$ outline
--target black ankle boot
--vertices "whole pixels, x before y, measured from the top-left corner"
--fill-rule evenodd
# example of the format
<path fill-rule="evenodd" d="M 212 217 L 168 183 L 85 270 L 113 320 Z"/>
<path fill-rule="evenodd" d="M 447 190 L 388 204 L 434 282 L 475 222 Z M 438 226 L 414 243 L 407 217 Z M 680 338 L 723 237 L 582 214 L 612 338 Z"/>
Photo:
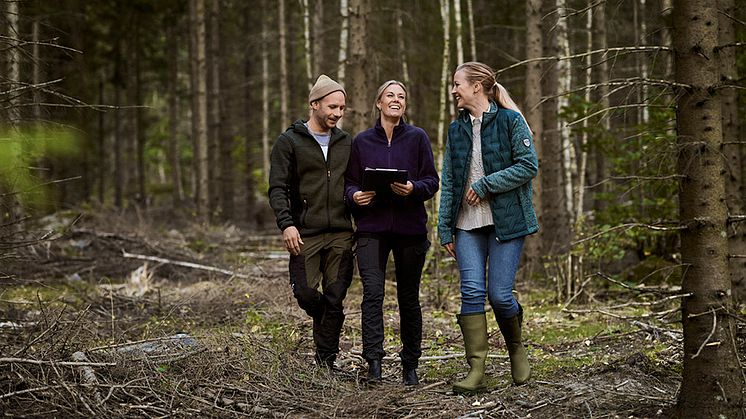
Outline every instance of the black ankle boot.
<path fill-rule="evenodd" d="M 368 368 L 367 379 L 370 381 L 381 381 L 382 379 L 381 360 L 368 360 Z"/>
<path fill-rule="evenodd" d="M 416 368 L 411 368 L 403 367 L 403 380 L 404 384 L 408 386 L 411 385 L 417 385 L 419 384 L 419 380 L 416 372 Z"/>

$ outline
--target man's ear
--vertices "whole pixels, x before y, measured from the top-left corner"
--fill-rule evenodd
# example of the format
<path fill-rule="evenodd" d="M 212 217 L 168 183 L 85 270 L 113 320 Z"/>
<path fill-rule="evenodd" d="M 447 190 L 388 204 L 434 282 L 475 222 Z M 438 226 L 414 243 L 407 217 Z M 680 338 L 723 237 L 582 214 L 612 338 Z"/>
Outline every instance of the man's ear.
<path fill-rule="evenodd" d="M 318 110 L 320 105 L 318 100 L 316 100 L 310 103 L 310 105 L 312 110 Z"/>

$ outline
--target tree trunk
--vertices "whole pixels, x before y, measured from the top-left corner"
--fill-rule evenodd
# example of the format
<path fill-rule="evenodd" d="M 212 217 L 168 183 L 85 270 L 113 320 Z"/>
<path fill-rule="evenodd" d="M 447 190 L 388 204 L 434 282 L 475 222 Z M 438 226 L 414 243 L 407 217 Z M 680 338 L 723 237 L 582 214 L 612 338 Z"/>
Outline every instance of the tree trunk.
<path fill-rule="evenodd" d="M 269 72 L 269 24 L 268 19 L 262 19 L 262 48 L 261 52 L 262 68 L 262 153 L 263 175 L 265 183 L 268 182 L 270 167 L 270 155 L 269 110 L 269 87 L 270 83 Z M 280 121 L 284 124 L 289 124 L 290 121 Z M 265 0 L 264 5 L 266 6 L 270 1 Z M 247 131 L 247 138 L 249 136 Z"/>
<path fill-rule="evenodd" d="M 168 49 L 167 53 L 169 70 L 168 85 L 168 111 L 169 133 L 167 142 L 168 158 L 171 167 L 172 197 L 172 203 L 175 208 L 179 208 L 184 198 L 183 186 L 182 186 L 178 128 L 179 124 L 179 109 L 178 84 L 179 69 L 178 66 L 178 33 L 174 24 L 167 24 L 167 28 L 166 32 Z"/>
<path fill-rule="evenodd" d="M 315 77 L 322 73 L 327 74 L 328 60 L 327 61 L 328 54 L 325 54 L 324 44 L 325 46 L 324 33 L 326 28 L 324 26 L 324 0 L 314 0 L 314 10 L 312 18 L 312 53 L 313 51 L 312 68 L 310 82 L 311 83 L 315 82 Z M 325 64 L 323 68 L 321 63 Z"/>
<path fill-rule="evenodd" d="M 543 156 L 542 145 L 543 125 L 541 109 L 541 82 L 542 70 L 540 61 L 535 61 L 527 64 L 526 68 L 524 114 L 534 136 L 534 144 L 539 160 L 540 167 L 542 167 Z M 527 0 L 526 5 L 526 60 L 537 59 L 542 56 L 542 37 L 541 10 L 542 0 Z M 541 238 L 535 235 L 527 238 L 526 243 L 526 268 L 524 272 L 524 278 L 530 278 L 539 265 L 541 254 Z M 541 225 L 542 221 L 542 202 L 540 194 L 543 174 L 541 170 L 533 180 L 533 204 Z"/>
<path fill-rule="evenodd" d="M 136 49 L 135 54 L 134 76 L 135 86 L 135 103 L 137 106 L 135 109 L 135 123 L 134 127 L 136 159 L 137 168 L 136 173 L 137 188 L 136 199 L 139 205 L 143 206 L 147 206 L 146 192 L 145 188 L 146 180 L 145 157 L 145 121 L 143 115 L 143 104 L 142 93 L 143 89 L 142 82 L 142 69 L 140 41 L 139 24 L 136 25 L 135 42 Z"/>
<path fill-rule="evenodd" d="M 720 89 L 722 104 L 723 136 L 723 153 L 727 161 L 726 190 L 726 200 L 729 214 L 736 215 L 742 215 L 746 213 L 744 205 L 744 197 L 746 193 L 744 189 L 741 153 L 742 146 L 739 141 L 738 99 L 736 89 Z M 719 0 L 719 6 L 721 10 L 719 17 L 719 30 L 718 41 L 719 45 L 727 45 L 736 43 L 736 33 L 734 21 L 731 17 L 736 15 L 735 0 Z M 746 297 L 746 258 L 730 258 L 729 263 L 730 278 L 736 301 L 744 301 Z M 736 85 L 738 78 L 735 49 L 729 47 L 719 50 L 720 66 L 720 82 L 727 85 Z M 728 241 L 729 255 L 746 255 L 746 223 L 734 223 L 728 227 Z"/>
<path fill-rule="evenodd" d="M 206 47 L 205 26 L 205 5 L 204 0 L 190 0 L 190 9 L 191 21 L 190 30 L 194 33 L 192 37 L 194 44 L 194 54 L 191 60 L 193 68 L 192 75 L 194 79 L 192 84 L 194 89 L 192 93 L 193 133 L 195 137 L 194 145 L 195 179 L 196 188 L 195 201 L 198 216 L 204 217 L 208 215 L 209 205 L 208 151 L 207 118 L 207 81 L 205 51 Z"/>
<path fill-rule="evenodd" d="M 471 61 L 477 61 L 476 44 L 474 21 L 473 4 L 473 0 L 467 0 L 467 10 L 469 29 Z"/>
<path fill-rule="evenodd" d="M 609 78 L 608 61 L 605 54 L 600 58 L 595 70 L 592 74 L 594 78 L 593 82 L 599 85 L 594 102 L 598 104 L 599 109 L 609 109 L 609 88 L 608 84 Z M 608 179 L 610 175 L 607 164 L 607 158 L 602 145 L 596 144 L 593 151 L 595 163 L 595 175 L 592 184 L 596 185 L 594 197 L 603 195 L 609 189 L 607 183 L 603 181 Z M 598 2 L 593 9 L 593 25 L 594 35 L 592 39 L 594 50 L 605 50 L 607 46 L 606 15 L 606 2 Z M 606 133 L 610 132 L 611 126 L 609 116 L 602 116 L 600 123 Z M 607 207 L 607 199 L 594 199 L 594 209 L 598 211 Z"/>
<path fill-rule="evenodd" d="M 367 118 L 369 109 L 370 97 L 366 68 L 368 63 L 367 56 L 367 23 L 369 12 L 369 0 L 350 0 L 350 52 L 349 75 L 350 79 L 349 83 L 347 108 L 346 117 L 350 131 L 356 133 L 365 129 L 369 122 Z"/>
<path fill-rule="evenodd" d="M 681 249 L 682 263 L 685 267 L 682 280 L 682 291 L 693 295 L 682 300 L 682 317 L 684 337 L 683 374 L 677 409 L 681 418 L 726 417 L 743 417 L 742 373 L 736 349 L 730 279 L 728 275 L 728 254 L 726 228 L 727 209 L 725 200 L 724 163 L 721 153 L 722 141 L 721 98 L 717 97 L 719 78 L 719 58 L 716 50 L 718 35 L 718 10 L 710 0 L 676 0 L 673 11 L 674 29 L 676 82 L 690 86 L 679 91 L 677 104 L 678 170 L 684 176 L 680 182 L 679 202 L 681 223 L 688 228 L 681 233 Z"/>
<path fill-rule="evenodd" d="M 221 23 L 222 13 L 219 0 L 212 0 L 213 38 L 213 50 L 216 55 L 213 56 L 214 93 L 219 97 L 214 102 L 217 112 L 216 120 L 218 125 L 215 131 L 217 142 L 217 150 L 218 154 L 217 163 L 218 186 L 221 220 L 232 221 L 234 217 L 234 164 L 232 154 L 233 137 L 228 119 L 228 113 L 229 107 L 225 105 L 230 93 L 223 87 L 230 84 L 226 71 L 227 67 L 224 57 L 228 56 L 226 43 L 223 37 L 223 29 Z"/>
<path fill-rule="evenodd" d="M 126 113 L 120 109 L 122 102 L 122 86 L 124 82 L 123 68 L 122 45 L 123 40 L 119 38 L 116 42 L 114 49 L 114 73 L 112 81 L 114 92 L 114 103 L 117 109 L 113 112 L 114 124 L 114 203 L 117 208 L 122 208 L 123 204 L 124 178 L 123 151 L 124 146 L 123 142 L 122 127 L 121 121 Z"/>
<path fill-rule="evenodd" d="M 286 126 L 290 124 L 288 109 L 288 79 L 287 56 L 286 28 L 285 7 L 285 0 L 278 0 L 278 17 L 279 45 L 279 67 L 280 99 L 280 120 L 282 125 Z"/>
<path fill-rule="evenodd" d="M 575 150 L 567 121 L 559 119 L 559 133 L 562 146 L 564 191 L 565 195 L 564 203 L 568 214 L 574 215 L 574 187 L 576 183 L 574 176 L 577 172 Z M 557 0 L 557 18 L 556 33 L 559 55 L 566 57 L 571 55 L 566 0 Z M 559 85 L 558 112 L 562 113 L 569 105 L 569 98 L 572 87 L 572 72 L 570 59 L 558 60 L 557 66 Z"/>
<path fill-rule="evenodd" d="M 338 59 L 337 82 L 344 86 L 345 82 L 347 61 L 349 44 L 348 42 L 349 32 L 349 5 L 348 0 L 340 0 L 340 15 L 341 19 L 340 38 L 340 42 L 338 55 Z"/>
<path fill-rule="evenodd" d="M 449 0 L 440 0 L 440 8 L 443 27 L 443 47 L 442 54 L 441 75 L 440 79 L 441 81 L 439 99 L 440 103 L 438 109 L 440 110 L 438 119 L 435 158 L 439 173 L 442 168 L 442 160 L 440 157 L 444 149 L 444 141 L 446 129 L 446 125 L 449 121 L 450 113 L 450 109 L 447 108 L 451 75 L 450 72 L 450 53 L 451 49 L 450 40 L 450 7 Z"/>
<path fill-rule="evenodd" d="M 559 69 L 555 61 L 544 71 L 542 81 L 542 94 L 546 99 L 542 107 L 543 133 L 541 140 L 542 159 L 541 194 L 543 227 L 542 242 L 542 254 L 546 256 L 550 275 L 555 277 L 558 287 L 557 292 L 559 299 L 564 293 L 564 285 L 568 273 L 566 269 L 566 255 L 569 251 L 570 243 L 570 217 L 567 211 L 565 190 L 563 180 L 563 154 L 558 117 Z M 558 35 L 552 30 L 556 25 L 557 17 L 555 1 L 543 3 L 547 6 L 542 15 L 548 16 L 542 27 L 548 32 L 544 36 L 546 56 L 559 56 Z"/>
<path fill-rule="evenodd" d="M 98 112 L 97 117 L 97 144 L 98 148 L 97 152 L 98 180 L 98 184 L 97 195 L 99 203 L 103 205 L 105 201 L 106 184 L 108 173 L 108 167 L 107 154 L 108 150 L 106 144 L 106 132 L 104 112 Z M 98 99 L 99 103 L 106 103 L 105 92 L 105 72 L 101 69 L 98 90 Z"/>
<path fill-rule="evenodd" d="M 19 1 L 6 1 L 7 7 L 6 13 L 8 45 L 6 50 L 8 58 L 7 79 L 10 89 L 18 88 L 20 84 L 20 52 L 21 54 L 19 27 Z M 20 121 L 20 108 L 18 105 L 19 101 L 16 95 L 9 95 L 7 104 L 8 114 L 8 122 L 12 125 L 17 125 Z"/>
<path fill-rule="evenodd" d="M 262 223 L 258 219 L 259 214 L 256 197 L 257 193 L 257 183 L 254 176 L 254 171 L 257 164 L 256 151 L 257 145 L 255 118 L 243 118 L 244 142 L 244 170 L 245 200 L 246 208 L 243 214 L 249 230 L 253 230 Z M 254 71 L 255 51 L 245 47 L 244 51 L 244 76 L 243 115 L 250 115 L 256 112 L 256 101 L 255 97 L 256 87 L 250 83 Z M 264 97 L 269 85 L 268 76 L 262 74 L 262 82 L 260 99 L 262 100 L 262 124 L 261 139 L 262 151 L 260 155 L 264 159 L 264 153 L 268 151 L 268 111 L 265 107 L 268 96 Z M 260 53 L 262 70 L 266 70 L 267 60 L 267 50 L 265 38 L 270 19 L 263 18 L 261 25 L 262 46 Z M 253 5 L 245 4 L 243 12 L 244 20 L 243 27 L 249 28 L 258 23 L 253 19 L 254 13 Z M 266 10 L 268 0 L 263 0 L 260 5 Z M 268 168 L 267 166 L 263 175 L 267 176 Z M 266 119 L 267 126 L 263 126 Z M 269 165 L 268 160 L 263 163 Z"/>
<path fill-rule="evenodd" d="M 221 148 L 222 132 L 221 120 L 223 112 L 222 108 L 220 66 L 221 59 L 220 48 L 220 0 L 208 0 L 209 33 L 207 33 L 209 45 L 206 61 L 208 65 L 208 93 L 207 98 L 209 102 L 208 111 L 209 126 L 208 131 L 208 152 L 209 204 L 209 211 L 210 217 L 223 216 L 222 211 L 225 206 L 223 200 L 222 169 L 230 163 L 226 161 L 221 161 L 222 152 Z"/>
<path fill-rule="evenodd" d="M 314 82 L 312 70 L 314 58 L 312 53 L 311 44 L 311 30 L 310 13 L 308 0 L 300 0 L 301 9 L 303 20 L 303 38 L 305 55 L 304 56 L 306 77 L 309 92 Z"/>
<path fill-rule="evenodd" d="M 405 42 L 405 38 L 403 28 L 403 17 L 402 19 L 403 12 L 401 9 L 397 9 L 396 13 L 397 23 L 396 28 L 398 52 L 399 58 L 400 56 L 402 80 L 409 90 L 411 89 L 410 82 L 411 81 L 408 63 L 408 56 Z M 409 123 L 414 124 L 414 120 L 411 115 L 408 115 Z"/>
<path fill-rule="evenodd" d="M 38 86 L 41 82 L 41 60 L 39 44 L 40 40 L 40 18 L 34 17 L 32 25 L 32 39 L 33 43 L 32 52 L 32 74 L 34 86 Z M 33 112 L 34 120 L 38 123 L 42 119 L 41 110 L 41 88 L 35 87 L 33 91 Z M 99 116 L 101 116 L 103 112 L 99 112 Z"/>
<path fill-rule="evenodd" d="M 462 29 L 461 6 L 461 0 L 454 0 L 454 18 L 456 38 L 456 55 L 457 63 L 460 64 L 464 62 L 463 42 Z"/>

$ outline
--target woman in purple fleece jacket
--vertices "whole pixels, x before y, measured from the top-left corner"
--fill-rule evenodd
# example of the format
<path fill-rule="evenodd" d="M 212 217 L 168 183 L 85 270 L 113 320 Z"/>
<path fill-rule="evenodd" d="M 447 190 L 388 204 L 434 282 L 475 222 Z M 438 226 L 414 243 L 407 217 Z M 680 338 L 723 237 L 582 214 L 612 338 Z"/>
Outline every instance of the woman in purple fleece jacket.
<path fill-rule="evenodd" d="M 406 109 L 407 91 L 401 82 L 391 80 L 382 84 L 378 90 L 375 103 L 380 115 L 373 127 L 358 134 L 353 142 L 345 179 L 345 201 L 350 205 L 357 229 L 357 260 L 363 286 L 362 318 L 363 356 L 369 364 L 368 379 L 373 382 L 382 380 L 381 360 L 385 354 L 383 347 L 383 306 L 385 275 L 389 254 L 393 252 L 401 326 L 402 349 L 400 353 L 404 384 L 415 385 L 419 383 L 416 371 L 421 354 L 422 316 L 419 301 L 419 287 L 426 254 L 430 244 L 427 238 L 427 215 L 424 202 L 433 197 L 439 187 L 439 179 L 434 163 L 430 141 L 424 130 L 406 123 L 404 117 Z M 407 183 L 392 183 L 390 192 L 361 191 L 362 179 L 365 168 L 403 169 L 408 171 Z"/>

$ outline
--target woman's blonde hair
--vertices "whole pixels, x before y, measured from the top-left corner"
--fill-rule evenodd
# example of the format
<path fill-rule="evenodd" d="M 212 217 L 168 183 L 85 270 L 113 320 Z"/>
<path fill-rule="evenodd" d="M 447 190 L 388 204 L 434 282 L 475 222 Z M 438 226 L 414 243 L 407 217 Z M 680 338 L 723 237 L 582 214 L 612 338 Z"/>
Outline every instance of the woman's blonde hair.
<path fill-rule="evenodd" d="M 398 85 L 404 90 L 405 94 L 405 100 L 408 96 L 408 92 L 406 86 L 402 82 L 395 80 L 389 80 L 380 85 L 377 91 L 376 97 L 373 104 L 373 108 L 375 117 L 377 120 L 380 116 L 381 111 L 377 107 L 378 102 L 380 101 L 384 92 L 389 86 L 394 85 Z"/>
<path fill-rule="evenodd" d="M 493 100 L 502 107 L 516 111 L 522 116 L 527 125 L 528 124 L 520 109 L 509 94 L 506 88 L 496 81 L 495 73 L 492 68 L 485 64 L 480 62 L 472 62 L 464 62 L 456 68 L 456 72 L 463 71 L 465 79 L 472 84 L 480 83 L 484 91 L 490 100 Z"/>

